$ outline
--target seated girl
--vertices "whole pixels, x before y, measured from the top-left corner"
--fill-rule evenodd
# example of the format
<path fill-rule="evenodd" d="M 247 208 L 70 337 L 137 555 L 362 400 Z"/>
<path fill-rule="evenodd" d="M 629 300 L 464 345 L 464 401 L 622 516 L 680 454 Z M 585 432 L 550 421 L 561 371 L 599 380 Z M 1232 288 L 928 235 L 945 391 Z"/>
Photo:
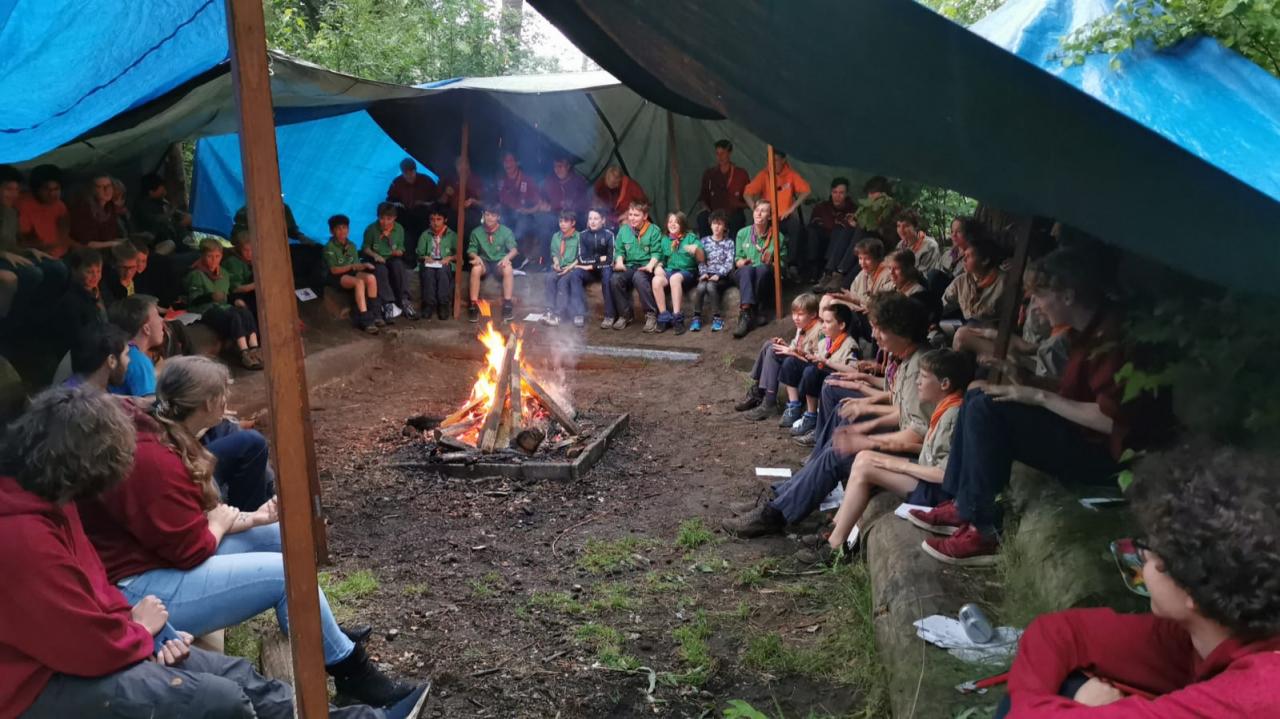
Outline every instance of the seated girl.
<path fill-rule="evenodd" d="M 96 548 L 109 577 L 132 603 L 153 594 L 168 608 L 170 624 L 198 636 L 237 624 L 274 607 L 281 630 L 287 632 L 288 620 L 283 562 L 275 499 L 271 499 L 253 512 L 238 511 L 223 503 L 213 474 L 214 459 L 196 438 L 222 421 L 231 382 L 226 367 L 205 357 L 182 357 L 169 360 L 159 375 L 154 404 L 146 414 L 134 406 L 137 441 L 133 468 L 125 481 L 97 497 L 79 501 L 86 532 Z M 320 605 L 326 668 L 340 693 L 373 706 L 387 706 L 409 694 L 412 688 L 386 677 L 371 663 L 366 653 L 339 628 L 322 593 Z"/>
<path fill-rule="evenodd" d="M 684 289 L 694 284 L 697 279 L 698 264 L 705 260 L 705 253 L 695 233 L 689 231 L 687 219 L 683 212 L 674 212 L 667 215 L 666 226 L 667 232 L 660 242 L 660 263 L 654 274 L 652 285 L 654 297 L 659 311 L 657 327 L 657 332 L 663 332 L 674 326 L 675 334 L 680 335 L 686 331 L 682 307 Z M 667 311 L 666 292 L 669 288 L 671 312 Z"/>
<path fill-rule="evenodd" d="M 221 268 L 223 253 L 222 245 L 215 239 L 206 239 L 200 243 L 201 256 L 184 280 L 189 310 L 201 315 L 201 322 L 212 328 L 221 338 L 235 342 L 240 354 L 241 365 L 248 370 L 262 370 L 262 363 L 257 354 L 259 346 L 255 316 L 247 309 L 243 300 L 234 300 L 230 297 L 231 283 L 230 278 Z"/>
<path fill-rule="evenodd" d="M 823 384 L 827 377 L 836 372 L 854 372 L 857 346 L 851 334 L 854 323 L 854 311 L 846 305 L 835 303 L 819 311 L 824 339 L 815 353 L 803 353 L 799 350 L 787 348 L 780 350 L 780 354 L 800 361 L 792 364 L 784 363 L 779 380 L 788 397 L 787 406 L 779 422 L 780 427 L 789 427 L 793 436 L 802 436 L 814 430 L 817 424 L 818 404 Z"/>
<path fill-rule="evenodd" d="M 909 249 L 899 249 L 889 254 L 886 261 L 895 290 L 909 297 L 919 297 L 926 293 L 925 280 L 917 267 L 915 254 Z"/>
<path fill-rule="evenodd" d="M 734 407 L 735 411 L 746 412 L 745 417 L 754 422 L 778 415 L 777 397 L 780 371 L 784 365 L 793 364 L 800 366 L 799 372 L 803 371 L 803 361 L 790 353 L 809 355 L 819 352 L 822 339 L 822 324 L 818 318 L 818 296 L 806 293 L 796 297 L 791 303 L 791 318 L 797 332 L 790 342 L 775 337 L 765 341 L 761 348 L 751 374 L 753 383 L 745 398 Z M 712 227 L 718 222 L 713 213 Z M 790 370 L 794 375 L 798 370 Z"/>
<path fill-rule="evenodd" d="M 1055 389 L 1070 354 L 1070 326 L 1053 326 L 1037 304 L 1032 301 L 1031 292 L 1036 272 L 1034 263 L 1025 271 L 1023 283 L 1025 299 L 1020 318 L 1021 333 L 1010 337 L 1006 359 L 995 360 L 994 350 L 998 332 L 996 328 L 966 325 L 957 329 L 952 343 L 953 349 L 975 355 L 980 366 L 1000 370 L 1005 376 L 1016 378 L 1017 383 L 1037 386 L 1050 390 Z"/>
<path fill-rule="evenodd" d="M 866 508 L 876 487 L 891 491 L 912 504 L 931 506 L 941 501 L 939 489 L 942 482 L 952 435 L 964 394 L 974 372 L 972 360 L 965 354 L 949 350 L 935 350 L 922 354 L 916 384 L 919 402 L 933 407 L 922 448 L 914 461 L 900 455 L 867 449 L 858 453 L 845 486 L 844 497 L 834 521 L 834 527 L 825 544 L 802 548 L 795 556 L 803 564 L 825 563 L 840 553 Z"/>
<path fill-rule="evenodd" d="M 944 320 L 940 327 L 949 337 L 961 325 L 993 322 L 997 320 L 1000 300 L 1004 293 L 1005 273 L 1000 267 L 1005 255 L 1002 249 L 992 241 L 981 235 L 969 236 L 963 262 L 964 272 L 953 280 L 944 292 L 942 299 Z"/>
<path fill-rule="evenodd" d="M 868 306 L 875 295 L 896 290 L 888 265 L 884 262 L 885 248 L 882 240 L 873 233 L 869 233 L 854 246 L 860 270 L 848 290 L 824 295 L 821 307 L 824 308 L 832 303 L 846 304 L 855 311 L 855 322 L 850 332 L 857 339 L 866 340 L 870 338 L 870 328 L 865 318 Z"/>

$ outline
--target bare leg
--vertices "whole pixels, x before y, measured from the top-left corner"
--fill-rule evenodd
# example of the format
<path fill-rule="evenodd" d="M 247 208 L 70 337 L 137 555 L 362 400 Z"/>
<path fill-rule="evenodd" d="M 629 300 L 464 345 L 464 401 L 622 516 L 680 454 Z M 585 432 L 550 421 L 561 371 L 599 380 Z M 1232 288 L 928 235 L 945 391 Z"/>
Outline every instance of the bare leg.
<path fill-rule="evenodd" d="M 367 275 L 360 275 L 353 277 L 348 275 L 340 278 L 339 283 L 342 288 L 353 291 L 353 301 L 358 311 L 362 314 L 367 311 L 367 306 L 364 289 L 366 284 L 362 279 L 371 277 Z"/>
<path fill-rule="evenodd" d="M 250 348 L 257 349 L 259 346 L 259 339 L 256 332 L 248 334 L 248 343 Z"/>
<path fill-rule="evenodd" d="M 908 495 L 916 486 L 919 480 L 908 475 L 876 467 L 872 462 L 877 457 L 882 458 L 890 456 L 882 453 L 871 451 L 864 451 L 859 453 L 852 467 L 849 480 L 846 485 L 843 500 L 834 520 L 834 528 L 829 538 L 829 543 L 832 548 L 838 548 L 844 545 L 854 526 L 864 513 L 869 502 L 873 485 L 884 488 L 900 496 Z"/>
<path fill-rule="evenodd" d="M 509 302 L 512 300 L 514 287 L 514 278 L 513 269 L 509 264 L 503 268 L 502 286 L 503 298 L 504 302 Z"/>
<path fill-rule="evenodd" d="M 819 411 L 819 402 L 820 398 L 806 395 L 805 399 L 806 409 L 808 412 L 815 413 Z"/>
<path fill-rule="evenodd" d="M 956 331 L 952 343 L 953 350 L 961 352 L 969 352 L 977 356 L 992 355 L 994 348 L 994 342 L 980 335 L 974 328 L 967 326 L 961 326 Z"/>
<path fill-rule="evenodd" d="M 786 384 L 779 385 L 786 390 L 787 397 L 790 402 L 799 402 L 801 398 L 798 387 L 794 387 Z"/>
<path fill-rule="evenodd" d="M 485 275 L 485 265 L 481 262 L 475 262 L 472 267 L 470 273 L 471 277 L 469 289 L 469 298 L 471 303 L 478 302 L 481 283 Z M 505 277 L 504 279 L 504 292 L 505 290 Z"/>
<path fill-rule="evenodd" d="M 684 275 L 677 273 L 669 279 L 671 295 L 672 314 L 680 314 L 682 309 L 683 293 L 684 293 L 683 282 Z"/>
<path fill-rule="evenodd" d="M 249 347 L 246 337 L 242 336 L 238 337 L 236 341 L 238 349 L 245 352 Z"/>
<path fill-rule="evenodd" d="M 659 313 L 667 313 L 665 290 L 668 285 L 668 279 L 663 269 L 660 267 L 655 269 L 654 275 L 651 284 L 653 289 L 654 299 L 658 309 Z"/>

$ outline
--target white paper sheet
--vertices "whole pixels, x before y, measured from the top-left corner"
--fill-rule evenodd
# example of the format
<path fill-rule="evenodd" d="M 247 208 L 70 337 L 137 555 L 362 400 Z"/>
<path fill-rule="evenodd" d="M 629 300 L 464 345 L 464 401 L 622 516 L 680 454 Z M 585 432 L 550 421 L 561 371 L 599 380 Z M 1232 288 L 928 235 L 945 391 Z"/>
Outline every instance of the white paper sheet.
<path fill-rule="evenodd" d="M 772 468 L 756 467 L 755 472 L 757 477 L 769 477 L 788 478 L 792 476 L 792 471 L 788 468 Z"/>
<path fill-rule="evenodd" d="M 918 509 L 924 511 L 928 511 L 934 508 L 932 507 L 921 505 L 917 505 L 906 503 L 901 503 L 894 513 L 895 515 L 905 520 L 911 510 Z"/>
<path fill-rule="evenodd" d="M 317 298 L 317 294 L 310 288 L 303 288 L 295 290 L 295 294 L 299 300 L 304 302 L 313 300 Z"/>

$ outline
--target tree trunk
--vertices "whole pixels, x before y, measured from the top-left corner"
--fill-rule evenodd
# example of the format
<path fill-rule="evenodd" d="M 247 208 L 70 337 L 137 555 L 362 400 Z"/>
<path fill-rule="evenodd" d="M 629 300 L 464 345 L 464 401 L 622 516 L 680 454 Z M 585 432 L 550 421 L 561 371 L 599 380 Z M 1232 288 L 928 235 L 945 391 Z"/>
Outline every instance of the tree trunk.
<path fill-rule="evenodd" d="M 184 210 L 189 209 L 189 202 L 186 167 L 184 160 L 182 143 L 175 143 L 170 145 L 165 155 L 163 174 L 167 190 L 168 197 L 175 207 Z"/>

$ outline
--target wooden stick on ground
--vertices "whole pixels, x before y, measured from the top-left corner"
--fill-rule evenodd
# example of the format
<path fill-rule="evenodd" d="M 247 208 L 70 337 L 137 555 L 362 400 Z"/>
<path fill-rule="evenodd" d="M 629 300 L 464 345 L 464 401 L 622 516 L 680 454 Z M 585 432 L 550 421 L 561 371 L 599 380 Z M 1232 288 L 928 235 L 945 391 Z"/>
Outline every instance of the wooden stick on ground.
<path fill-rule="evenodd" d="M 483 452 L 492 452 L 497 442 L 498 429 L 504 413 L 504 406 L 510 392 L 511 365 L 514 359 L 514 353 L 517 340 L 513 333 L 507 340 L 506 348 L 501 365 L 498 370 L 497 379 L 494 396 L 486 414 L 480 437 L 480 447 Z"/>
<path fill-rule="evenodd" d="M 575 422 L 571 411 L 563 407 L 530 375 L 526 374 L 523 379 L 525 385 L 552 415 L 570 434 L 575 435 L 581 434 L 581 427 Z"/>

